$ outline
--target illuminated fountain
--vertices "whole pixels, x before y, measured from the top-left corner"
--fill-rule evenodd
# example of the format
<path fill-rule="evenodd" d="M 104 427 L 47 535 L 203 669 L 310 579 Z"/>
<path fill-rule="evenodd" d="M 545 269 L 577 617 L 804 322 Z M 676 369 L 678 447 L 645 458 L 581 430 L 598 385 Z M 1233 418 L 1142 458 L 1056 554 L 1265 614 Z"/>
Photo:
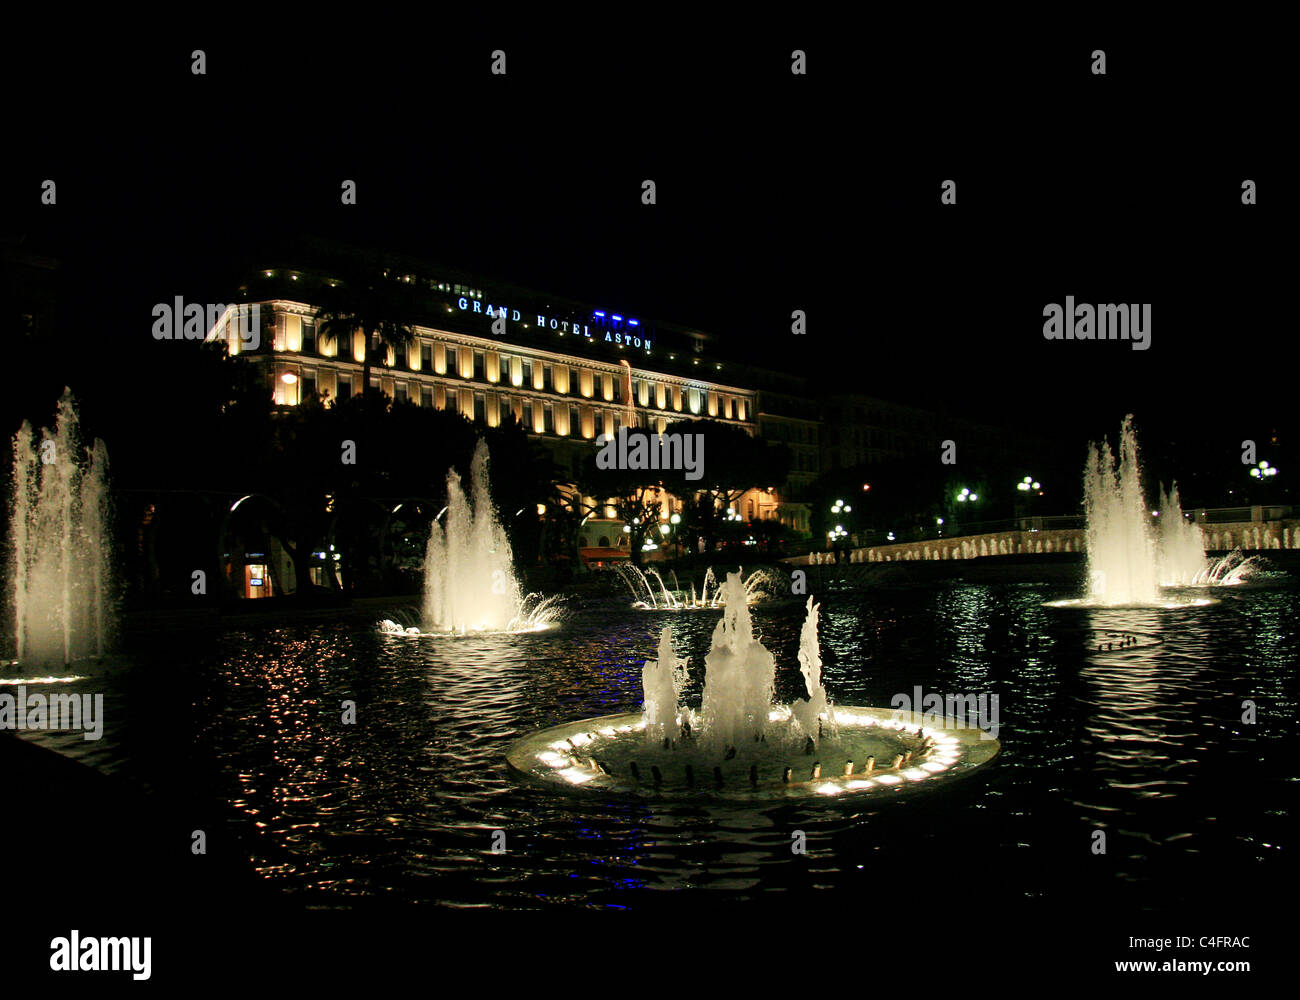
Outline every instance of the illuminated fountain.
<path fill-rule="evenodd" d="M 975 727 L 944 722 L 937 716 L 895 709 L 831 706 L 822 682 L 818 632 L 818 606 L 809 598 L 797 656 L 808 697 L 787 706 L 772 702 L 776 668 L 772 654 L 755 638 L 743 580 L 736 572 L 723 583 L 723 615 L 714 630 L 706 660 L 702 704 L 695 710 L 679 702 L 686 677 L 684 660 L 674 651 L 670 626 L 660 633 L 656 660 L 647 661 L 643 671 L 644 711 L 580 720 L 537 732 L 511 745 L 506 758 L 516 776 L 554 788 L 664 797 L 714 797 L 751 800 L 909 791 L 934 787 L 967 774 L 991 761 L 1001 747 L 997 739 Z"/>
<path fill-rule="evenodd" d="M 1167 587 L 1231 586 L 1248 582 L 1266 573 L 1266 561 L 1257 556 L 1245 557 L 1239 548 L 1217 559 L 1207 559 L 1202 530 L 1199 526 L 1188 521 L 1183 514 L 1177 487 L 1175 483 L 1168 494 L 1161 490 L 1157 547 L 1160 584 Z"/>
<path fill-rule="evenodd" d="M 26 420 L 13 439 L 13 483 L 9 538 L 10 595 L 14 616 L 14 652 L 21 664 L 67 664 L 88 656 L 103 657 L 112 624 L 111 619 L 107 474 L 108 458 L 104 443 L 97 439 L 89 449 L 82 444 L 73 396 L 66 388 L 58 403 L 54 427 L 36 431 Z"/>
<path fill-rule="evenodd" d="M 1122 426 L 1118 461 L 1112 454 L 1108 440 L 1090 444 L 1084 480 L 1086 527 L 1085 531 L 1090 601 L 1097 604 L 1123 606 L 1163 603 L 1160 596 L 1155 541 L 1151 528 L 1151 515 L 1142 491 L 1138 461 L 1136 437 L 1130 414 Z"/>
<path fill-rule="evenodd" d="M 402 626 L 386 618 L 379 626 L 384 633 L 415 635 L 431 633 L 508 632 L 536 631 L 551 625 L 554 599 L 535 594 L 523 595 L 514 571 L 510 543 L 492 505 L 488 483 L 488 450 L 485 442 L 480 441 L 472 459 L 470 490 L 468 498 L 454 469 L 447 474 L 446 524 L 441 524 L 442 514 L 432 523 L 425 554 L 422 628 Z"/>
<path fill-rule="evenodd" d="M 630 564 L 622 564 L 615 567 L 615 571 L 627 586 L 634 600 L 634 607 L 641 610 L 664 611 L 711 609 L 723 607 L 725 603 L 725 589 L 718 583 L 712 567 L 707 568 L 699 593 L 693 581 L 688 588 L 682 588 L 674 571 L 669 571 L 675 586 L 670 590 L 658 570 L 653 568 L 645 570 Z M 746 603 L 752 604 L 768 595 L 775 581 L 767 571 L 757 570 L 744 579 L 744 591 Z"/>
<path fill-rule="evenodd" d="M 1150 510 L 1142 489 L 1136 437 L 1131 414 L 1122 424 L 1118 457 L 1112 453 L 1109 442 L 1090 443 L 1084 478 L 1088 595 L 1082 599 L 1048 602 L 1053 607 L 1188 607 L 1214 603 L 1206 598 L 1176 598 L 1163 594 L 1161 588 L 1208 582 L 1209 571 L 1199 527 L 1184 521 L 1175 484 L 1168 495 L 1161 491 L 1162 508 L 1158 511 Z M 1158 528 L 1153 526 L 1153 519 L 1162 517 Z"/>

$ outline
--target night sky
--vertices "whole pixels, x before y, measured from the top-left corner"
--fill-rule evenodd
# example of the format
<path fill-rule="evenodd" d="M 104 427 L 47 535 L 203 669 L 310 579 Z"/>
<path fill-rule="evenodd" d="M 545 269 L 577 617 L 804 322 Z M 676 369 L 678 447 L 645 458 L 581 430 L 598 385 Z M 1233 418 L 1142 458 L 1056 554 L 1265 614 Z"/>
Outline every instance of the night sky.
<path fill-rule="evenodd" d="M 1215 505 L 1227 483 L 1249 483 L 1237 455 L 1246 438 L 1286 474 L 1295 472 L 1297 362 L 1294 36 L 1232 7 L 1210 15 L 1194 37 L 1180 27 L 1144 36 L 1070 11 L 1068 24 L 1050 25 L 1036 8 L 956 25 L 928 6 L 915 26 L 893 26 L 871 5 L 851 9 L 852 21 L 810 18 L 798 5 L 727 7 L 725 24 L 708 23 L 701 9 L 627 4 L 562 21 L 548 4 L 525 25 L 503 6 L 475 24 L 439 5 L 379 8 L 384 34 L 359 27 L 354 11 L 302 6 L 295 22 L 214 6 L 150 13 L 115 6 L 101 25 L 79 12 L 49 10 L 35 29 L 7 19 L 0 49 L 4 128 L 0 159 L 0 237 L 59 260 L 57 339 L 42 356 L 5 352 L 0 431 L 9 436 L 24 418 L 46 423 L 64 384 L 78 392 L 85 424 L 118 456 L 134 447 L 138 490 L 171 488 L 176 457 L 150 442 L 160 426 L 177 438 L 177 399 L 197 347 L 152 339 L 155 303 L 233 301 L 239 282 L 295 233 L 411 254 L 456 270 L 710 332 L 747 363 L 813 377 L 814 393 L 856 392 L 927 407 L 1059 443 L 1061 468 L 1080 469 L 1087 440 L 1116 433 L 1130 411 L 1159 476 L 1192 480 Z M 256 982 L 258 948 L 275 956 L 277 977 L 361 969 L 373 986 L 397 940 L 427 976 L 454 960 L 493 986 L 510 967 L 599 981 L 602 961 L 623 975 L 643 961 L 706 961 L 736 983 L 780 968 L 766 954 L 803 955 L 827 939 L 825 916 L 853 912 L 833 906 L 760 926 L 767 909 L 717 922 L 647 909 L 645 931 L 566 912 L 541 935 L 528 923 L 460 948 L 467 913 L 439 922 L 426 909 L 389 927 L 360 910 L 311 915 L 346 919 L 337 949 L 312 938 L 322 921 L 210 910 L 222 929 L 210 938 L 180 919 L 173 933 L 204 952 L 223 936 L 246 934 L 254 947 L 233 949 L 221 968 Z M 981 914 L 918 957 L 953 975 L 997 975 L 1046 955 L 1013 926 L 1018 914 L 984 905 L 978 881 L 999 867 L 972 847 L 955 860 L 928 855 L 929 833 L 915 843 L 915 885 L 955 887 L 966 872 Z M 1152 345 L 1044 340 L 1043 306 L 1070 297 L 1081 303 L 1151 303 Z M 1031 684 L 1076 732 L 1050 752 L 1107 753 L 1096 728 L 1073 717 L 1111 697 L 1104 669 Z M 929 935 L 927 896 L 835 926 L 850 946 L 890 933 L 904 944 Z M 167 700 L 163 723 L 184 721 L 186 657 L 165 660 L 137 683 Z M 1107 935 L 1155 933 L 1136 910 L 1071 937 L 1050 921 L 1034 929 L 1061 950 Z M 1174 707 L 1226 732 L 1238 728 L 1194 687 Z M 1289 633 L 1281 625 L 1226 658 L 1281 657 Z M 83 800 L 43 787 L 29 802 L 85 811 Z M 1228 912 L 1223 927 L 1193 923 L 1175 933 L 1238 933 L 1243 917 Z M 77 852 L 52 865 L 70 879 L 88 870 Z M 97 857 L 92 825 L 74 831 L 88 857 Z M 1006 615 L 992 617 L 988 635 L 1017 635 Z M 342 179 L 358 182 L 358 205 L 340 204 Z M 57 180 L 57 206 L 39 204 L 44 179 Z M 791 310 L 806 310 L 808 335 L 790 333 Z M 807 52 L 807 76 L 791 75 L 791 50 Z M 939 204 L 943 180 L 957 181 L 957 205 Z M 508 74 L 490 74 L 492 50 L 506 50 Z M 1241 204 L 1242 180 L 1258 184 L 1258 205 Z M 193 49 L 206 50 L 207 75 L 191 74 Z M 1095 48 L 1107 51 L 1107 75 L 1090 72 Z M 657 205 L 640 203 L 645 178 L 657 182 Z M 898 656 L 927 662 L 909 634 Z M 1023 651 L 989 647 L 1009 670 Z M 1078 976 L 1083 962 L 1057 963 L 1051 974 Z M 873 665 L 888 660 L 872 624 Z M 522 960 L 531 948 L 547 948 L 546 965 Z M 1245 916 L 1271 913 L 1246 893 Z M 357 930 L 392 935 L 371 948 Z M 43 958 L 47 935 L 19 956 Z M 495 963 L 462 961 L 486 947 Z M 86 900 L 55 899 L 71 915 Z M 118 922 L 99 933 L 139 933 Z"/>
<path fill-rule="evenodd" d="M 33 40 L 4 67 L 8 91 L 30 97 L 11 109 L 2 227 L 64 262 L 60 324 L 72 338 L 98 338 L 85 377 L 119 365 L 119 381 L 175 366 L 175 350 L 149 338 L 151 305 L 174 298 L 225 302 L 246 270 L 263 265 L 273 238 L 299 232 L 403 251 L 465 271 L 707 330 L 753 364 L 814 374 L 825 389 L 859 391 L 1057 437 L 1072 445 L 1116 429 L 1130 410 L 1146 430 L 1196 448 L 1295 427 L 1287 391 L 1297 360 L 1282 294 L 1294 260 L 1282 236 L 1294 232 L 1280 66 L 1252 39 L 1138 41 L 1094 26 L 1001 44 L 918 34 L 863 34 L 835 24 L 770 23 L 759 29 L 687 36 L 649 16 L 647 24 L 493 29 L 453 24 L 371 44 L 342 28 L 224 37 L 182 30 L 104 47 Z M 1152 349 L 1135 352 L 1128 343 L 1048 342 L 1041 336 L 1045 303 L 1076 301 L 1152 303 Z M 41 179 L 58 180 L 58 206 L 38 205 Z M 358 181 L 358 206 L 340 205 L 341 179 Z M 958 205 L 939 205 L 940 182 L 958 181 Z M 208 75 L 190 74 L 190 50 L 206 48 Z M 808 51 L 808 76 L 790 74 L 790 51 Z M 506 77 L 488 72 L 493 48 L 507 50 Z M 1092 48 L 1107 49 L 1107 76 L 1090 73 Z M 808 313 L 806 338 L 789 333 L 793 308 Z M 1241 205 L 1242 179 L 1257 181 L 1259 205 Z M 642 179 L 656 180 L 658 205 L 640 204 Z"/>

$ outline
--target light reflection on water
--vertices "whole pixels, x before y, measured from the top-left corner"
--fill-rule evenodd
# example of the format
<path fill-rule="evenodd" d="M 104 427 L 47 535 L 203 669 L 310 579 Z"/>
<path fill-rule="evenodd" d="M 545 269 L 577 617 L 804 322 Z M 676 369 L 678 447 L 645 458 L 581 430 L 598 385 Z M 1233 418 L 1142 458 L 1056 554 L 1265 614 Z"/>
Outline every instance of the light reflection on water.
<path fill-rule="evenodd" d="M 1193 610 L 1043 608 L 1064 593 L 1046 586 L 968 586 L 957 583 L 935 588 L 831 594 L 823 599 L 822 642 L 826 684 L 840 703 L 888 706 L 896 693 L 998 693 L 1003 753 L 990 769 L 937 795 L 867 807 L 821 801 L 754 807 L 567 797 L 513 783 L 501 757 L 513 739 L 562 721 L 638 708 L 641 669 L 666 621 L 691 659 L 687 697 L 699 701 L 704 651 L 719 614 L 661 615 L 606 605 L 576 607 L 562 626 L 543 633 L 424 642 L 376 634 L 367 624 L 303 624 L 266 631 L 224 631 L 199 644 L 188 634 L 156 636 L 131 670 L 73 686 L 121 692 L 131 711 L 109 712 L 109 736 L 98 748 L 62 734 L 45 737 L 65 750 L 163 787 L 174 779 L 162 758 L 183 756 L 186 785 L 220 804 L 243 848 L 272 885 L 324 906 L 378 896 L 410 902 L 515 908 L 556 904 L 639 907 L 700 886 L 737 901 L 818 887 L 862 891 L 910 884 L 922 869 L 970 879 L 989 900 L 1105 893 L 1119 905 L 1176 906 L 1217 879 L 1263 878 L 1293 835 L 1283 826 L 1296 705 L 1297 591 L 1291 587 L 1231 593 L 1216 606 Z M 803 606 L 793 601 L 756 607 L 755 626 L 778 659 L 778 698 L 800 694 L 795 657 Z M 1110 837 L 1105 880 L 1096 878 L 1088 838 L 1100 828 Z M 167 671 L 180 678 L 192 711 L 177 718 Z M 1132 635 L 1138 644 L 1098 653 L 1096 644 Z M 1247 698 L 1259 706 L 1256 726 L 1240 721 Z M 795 828 L 807 835 L 807 855 L 790 851 Z M 494 829 L 506 830 L 506 853 L 491 853 Z M 343 722 L 347 701 L 355 703 L 356 723 Z M 173 722 L 158 733 L 160 712 Z"/>

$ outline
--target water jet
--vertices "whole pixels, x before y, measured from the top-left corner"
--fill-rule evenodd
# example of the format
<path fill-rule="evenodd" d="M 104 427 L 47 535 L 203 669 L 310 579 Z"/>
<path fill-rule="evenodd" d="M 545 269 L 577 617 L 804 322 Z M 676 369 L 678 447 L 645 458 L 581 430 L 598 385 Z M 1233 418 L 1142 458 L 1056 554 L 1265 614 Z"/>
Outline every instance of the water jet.
<path fill-rule="evenodd" d="M 9 551 L 16 662 L 39 664 L 70 663 L 76 658 L 103 657 L 112 627 L 107 450 L 98 438 L 89 448 L 83 444 L 73 394 L 66 388 L 58 403 L 54 427 L 37 431 L 25 420 L 13 440 L 13 486 L 10 516 Z"/>
<path fill-rule="evenodd" d="M 809 598 L 797 656 L 808 697 L 787 705 L 773 703 L 775 660 L 755 636 L 740 574 L 727 575 L 724 612 L 714 631 L 706 659 L 703 695 L 698 709 L 679 703 L 685 664 L 673 646 L 671 628 L 661 630 L 656 658 L 643 667 L 644 710 L 562 724 L 520 739 L 507 750 L 506 759 L 515 777 L 554 789 L 654 796 L 756 800 L 869 793 L 904 794 L 935 787 L 975 771 L 995 757 L 1001 744 L 977 728 L 957 724 L 927 733 L 923 714 L 891 709 L 832 705 L 821 682 L 817 605 Z M 594 775 L 574 764 L 575 751 L 599 754 L 613 773 Z M 637 763 L 649 757 L 666 765 L 652 764 L 653 788 L 638 782 Z M 789 761 L 803 751 L 810 756 L 806 780 L 795 780 Z M 694 739 L 663 749 L 665 731 L 685 731 L 689 725 Z M 697 766 L 713 774 L 712 786 L 704 789 L 693 780 Z M 877 758 L 895 761 L 888 776 L 874 772 Z M 852 762 L 867 762 L 859 774 Z M 632 780 L 618 776 L 631 770 Z"/>
<path fill-rule="evenodd" d="M 488 472 L 489 455 L 486 442 L 480 440 L 472 457 L 469 495 L 454 469 L 448 471 L 446 485 L 445 527 L 441 515 L 432 522 L 426 547 L 421 627 L 403 627 L 386 618 L 378 626 L 387 635 L 412 635 L 539 631 L 553 624 L 555 598 L 523 593 L 514 571 L 511 546 L 490 498 Z"/>

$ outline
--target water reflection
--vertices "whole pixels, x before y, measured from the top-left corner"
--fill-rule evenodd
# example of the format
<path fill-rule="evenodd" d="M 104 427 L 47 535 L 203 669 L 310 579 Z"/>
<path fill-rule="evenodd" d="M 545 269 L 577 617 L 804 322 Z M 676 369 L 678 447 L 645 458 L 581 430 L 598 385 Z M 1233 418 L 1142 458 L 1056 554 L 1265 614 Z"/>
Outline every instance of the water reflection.
<path fill-rule="evenodd" d="M 647 906 L 687 889 L 708 889 L 710 898 L 745 901 L 793 891 L 907 889 L 922 858 L 955 874 L 972 873 L 987 900 L 1068 899 L 1080 893 L 1171 907 L 1196 896 L 1218 872 L 1264 874 L 1295 837 L 1284 825 L 1290 765 L 1281 751 L 1295 719 L 1298 597 L 1295 587 L 1235 592 L 1213 607 L 1191 610 L 1097 608 L 1065 614 L 1042 605 L 1067 593 L 1045 586 L 968 586 L 956 583 L 938 588 L 827 594 L 821 616 L 824 678 L 837 702 L 880 706 L 919 685 L 926 691 L 999 695 L 1003 754 L 988 771 L 939 795 L 864 807 L 824 800 L 750 806 L 569 797 L 513 783 L 501 759 L 507 745 L 529 732 L 572 719 L 637 709 L 642 669 L 666 620 L 675 627 L 677 648 L 690 657 L 687 699 L 698 703 L 704 655 L 717 614 L 665 615 L 592 603 L 549 632 L 437 642 L 394 642 L 359 624 L 314 624 L 259 632 L 223 631 L 198 644 L 188 634 L 163 635 L 131 670 L 110 680 L 123 699 L 106 698 L 109 764 L 150 778 L 164 756 L 184 758 L 186 784 L 208 796 L 261 874 L 279 889 L 326 907 L 371 898 L 472 907 Z M 757 605 L 755 625 L 778 661 L 777 697 L 788 698 L 802 690 L 795 659 L 802 608 Z M 158 714 L 175 714 L 175 692 L 138 679 L 160 677 L 162 666 L 189 681 L 191 712 L 159 735 Z M 1110 879 L 1100 883 L 1087 867 L 1090 831 L 1109 835 Z M 49 733 L 70 754 L 106 753 Z M 1242 723 L 1242 702 L 1262 705 L 1256 725 Z M 792 852 L 793 830 L 806 835 L 807 854 Z M 494 830 L 506 831 L 505 853 L 491 850 Z M 92 678 L 61 686 L 74 689 L 109 681 Z"/>

